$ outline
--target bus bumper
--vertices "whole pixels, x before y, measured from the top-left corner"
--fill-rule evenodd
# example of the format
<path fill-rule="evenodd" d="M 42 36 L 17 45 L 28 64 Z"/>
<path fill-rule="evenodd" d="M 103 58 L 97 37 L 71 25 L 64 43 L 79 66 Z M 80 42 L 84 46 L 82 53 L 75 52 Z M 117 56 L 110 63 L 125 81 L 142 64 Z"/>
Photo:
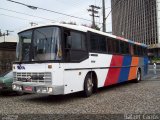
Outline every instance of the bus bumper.
<path fill-rule="evenodd" d="M 19 91 L 27 93 L 31 93 L 46 94 L 57 95 L 64 94 L 64 86 L 55 86 L 40 84 L 35 84 L 31 83 L 33 84 L 29 83 L 31 84 L 27 83 L 21 83 L 17 82 L 19 83 L 13 83 L 12 85 L 12 89 L 15 91 Z"/>

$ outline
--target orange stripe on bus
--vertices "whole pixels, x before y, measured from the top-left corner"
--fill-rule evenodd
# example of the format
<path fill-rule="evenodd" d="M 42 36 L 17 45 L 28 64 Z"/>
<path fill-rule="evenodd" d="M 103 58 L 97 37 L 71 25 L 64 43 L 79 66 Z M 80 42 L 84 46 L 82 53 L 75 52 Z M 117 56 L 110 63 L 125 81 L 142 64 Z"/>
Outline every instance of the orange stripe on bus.
<path fill-rule="evenodd" d="M 131 67 L 130 70 L 128 80 L 131 80 L 136 78 L 137 66 L 138 68 L 139 62 L 139 57 L 132 57 Z M 133 68 L 133 66 L 134 66 L 134 67 Z"/>

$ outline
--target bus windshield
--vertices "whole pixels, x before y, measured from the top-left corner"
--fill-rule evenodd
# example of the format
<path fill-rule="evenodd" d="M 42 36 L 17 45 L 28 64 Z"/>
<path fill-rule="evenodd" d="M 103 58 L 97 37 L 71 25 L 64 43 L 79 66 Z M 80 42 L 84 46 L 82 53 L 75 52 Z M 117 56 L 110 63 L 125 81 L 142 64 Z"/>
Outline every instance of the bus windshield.
<path fill-rule="evenodd" d="M 61 40 L 60 29 L 57 27 L 41 27 L 43 28 L 38 28 L 36 29 L 23 32 L 22 31 L 19 35 L 19 42 L 17 46 L 17 57 L 18 61 L 22 61 L 20 62 L 27 61 L 40 61 L 57 60 L 61 60 L 62 58 Z"/>

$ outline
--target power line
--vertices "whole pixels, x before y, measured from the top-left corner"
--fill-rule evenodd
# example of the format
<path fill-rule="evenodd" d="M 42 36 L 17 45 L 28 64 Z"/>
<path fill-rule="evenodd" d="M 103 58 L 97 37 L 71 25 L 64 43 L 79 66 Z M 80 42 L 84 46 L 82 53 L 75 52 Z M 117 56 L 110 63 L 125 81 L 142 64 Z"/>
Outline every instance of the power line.
<path fill-rule="evenodd" d="M 3 8 L 0 8 L 1 9 L 3 10 L 12 12 L 25 15 L 38 18 L 50 21 L 55 22 L 57 21 L 45 18 L 38 16 L 31 15 L 26 13 L 16 11 Z"/>
<path fill-rule="evenodd" d="M 122 0 L 118 0 L 113 6 L 111 9 L 111 11 L 110 11 L 105 19 L 107 19 L 111 13 L 113 8 L 115 9 L 115 6 Z"/>
<path fill-rule="evenodd" d="M 25 4 L 23 3 L 11 0 L 7 0 L 7 1 L 19 4 L 30 8 L 35 10 L 38 9 L 50 12 L 62 15 L 67 16 L 74 18 L 75 18 L 87 21 L 92 21 L 84 18 L 83 18 L 71 15 L 59 12 L 52 10 L 47 9 L 34 6 Z M 101 24 L 102 24 L 102 23 L 101 22 Z"/>

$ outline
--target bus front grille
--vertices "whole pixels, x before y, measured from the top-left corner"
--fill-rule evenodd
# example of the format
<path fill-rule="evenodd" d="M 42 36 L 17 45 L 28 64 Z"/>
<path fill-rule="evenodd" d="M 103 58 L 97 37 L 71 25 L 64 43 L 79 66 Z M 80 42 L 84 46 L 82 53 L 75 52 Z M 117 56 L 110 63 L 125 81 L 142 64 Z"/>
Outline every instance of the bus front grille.
<path fill-rule="evenodd" d="M 13 73 L 14 77 L 13 80 L 14 78 L 14 83 L 16 81 L 27 82 L 40 83 L 51 84 L 52 82 L 52 77 L 51 72 L 20 72 L 22 73 L 18 72 L 17 73 L 15 72 Z"/>

